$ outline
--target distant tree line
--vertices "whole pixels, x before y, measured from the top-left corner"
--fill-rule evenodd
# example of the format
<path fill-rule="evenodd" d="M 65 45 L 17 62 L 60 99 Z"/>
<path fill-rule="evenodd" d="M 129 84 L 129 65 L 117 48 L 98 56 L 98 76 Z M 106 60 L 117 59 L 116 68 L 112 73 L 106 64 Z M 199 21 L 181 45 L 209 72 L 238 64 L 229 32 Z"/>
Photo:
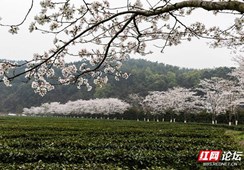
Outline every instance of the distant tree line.
<path fill-rule="evenodd" d="M 23 115 L 30 116 L 65 116 L 82 117 L 86 116 L 87 117 L 101 118 L 105 118 L 110 119 L 108 118 L 112 115 L 119 115 L 124 113 L 130 106 L 129 104 L 125 102 L 115 98 L 109 98 L 105 99 L 100 99 L 82 100 L 70 101 L 64 104 L 61 104 L 57 102 L 48 103 L 44 103 L 40 106 L 38 107 L 24 108 L 23 111 Z"/>

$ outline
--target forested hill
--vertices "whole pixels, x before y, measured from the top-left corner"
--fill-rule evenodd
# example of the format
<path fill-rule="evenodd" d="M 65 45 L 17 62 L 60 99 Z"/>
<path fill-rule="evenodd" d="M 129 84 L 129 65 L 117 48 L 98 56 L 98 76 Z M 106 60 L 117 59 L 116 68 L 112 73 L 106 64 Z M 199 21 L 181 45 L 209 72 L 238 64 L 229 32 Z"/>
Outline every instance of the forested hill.
<path fill-rule="evenodd" d="M 42 97 L 34 93 L 30 86 L 30 83 L 24 83 L 19 81 L 14 83 L 12 87 L 6 87 L 2 84 L 0 84 L 1 93 L 0 94 L 0 112 L 22 112 L 23 107 L 38 106 L 45 102 L 51 102 L 55 101 L 63 103 L 70 100 L 83 99 L 97 98 L 108 97 L 117 97 L 121 99 L 126 99 L 129 94 L 134 93 L 139 93 L 142 95 L 146 95 L 148 91 L 161 91 L 176 86 L 181 86 L 185 87 L 190 88 L 197 85 L 200 79 L 207 78 L 214 76 L 222 77 L 226 77 L 226 74 L 230 72 L 232 68 L 222 67 L 214 69 L 201 69 L 203 70 L 181 68 L 174 66 L 162 64 L 163 63 L 152 62 L 140 59 L 131 59 L 125 63 L 122 68 L 124 72 L 125 71 L 131 74 L 131 76 L 127 80 L 123 79 L 117 81 L 113 78 L 110 79 L 108 84 L 102 88 L 93 88 L 91 92 L 87 92 L 85 88 L 81 90 L 77 89 L 76 86 L 59 86 L 54 90 L 48 93 L 46 96 Z"/>

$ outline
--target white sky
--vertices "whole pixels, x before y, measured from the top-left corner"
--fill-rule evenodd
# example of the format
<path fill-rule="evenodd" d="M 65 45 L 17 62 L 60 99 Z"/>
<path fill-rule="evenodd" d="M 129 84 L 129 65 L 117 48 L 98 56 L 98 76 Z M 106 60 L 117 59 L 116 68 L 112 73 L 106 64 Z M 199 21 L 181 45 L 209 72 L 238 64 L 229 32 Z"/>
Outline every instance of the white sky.
<path fill-rule="evenodd" d="M 167 64 L 183 67 L 196 68 L 212 68 L 222 66 L 234 66 L 234 62 L 231 60 L 234 56 L 230 54 L 231 51 L 225 48 L 215 49 L 210 49 L 207 45 L 205 41 L 201 40 L 195 40 L 191 42 L 185 42 L 178 46 L 174 47 L 170 47 L 165 49 L 164 53 L 160 53 L 160 49 L 154 47 L 150 47 L 154 52 L 152 55 L 144 57 L 140 57 L 148 60 L 161 62 Z M 0 27 L 0 58 L 14 59 L 19 60 L 26 60 L 31 59 L 34 53 L 42 53 L 52 47 L 52 43 L 53 37 L 39 33 L 29 33 L 28 28 L 29 22 L 35 14 L 39 12 L 38 7 L 40 1 L 35 1 L 35 6 L 29 17 L 27 26 L 21 27 L 20 33 L 16 35 L 12 35 L 9 33 L 7 28 Z M 0 16 L 2 19 L 0 22 L 4 24 L 14 24 L 18 23 L 22 20 L 30 5 L 31 1 L 29 0 L 1 0 L 0 12 Z M 233 17 L 229 16 L 219 17 L 214 17 L 212 13 L 200 11 L 195 13 L 194 12 L 195 16 L 190 16 L 190 18 L 186 18 L 184 22 L 188 22 L 194 20 L 207 23 L 211 25 L 217 24 L 222 26 L 226 26 L 233 23 Z M 115 1 L 121 5 L 122 3 L 126 4 L 127 0 Z M 140 56 L 136 56 L 137 59 Z"/>

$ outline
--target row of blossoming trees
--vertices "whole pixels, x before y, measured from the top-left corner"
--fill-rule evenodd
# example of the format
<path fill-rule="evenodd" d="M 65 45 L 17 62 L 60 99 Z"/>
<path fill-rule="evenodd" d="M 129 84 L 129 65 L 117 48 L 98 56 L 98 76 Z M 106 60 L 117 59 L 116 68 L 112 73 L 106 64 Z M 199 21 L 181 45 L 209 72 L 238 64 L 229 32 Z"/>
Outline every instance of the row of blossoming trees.
<path fill-rule="evenodd" d="M 201 80 L 198 88 L 194 89 L 188 89 L 181 87 L 177 87 L 170 89 L 167 91 L 152 91 L 144 98 L 141 97 L 135 94 L 129 96 L 135 101 L 129 104 L 116 98 L 86 100 L 70 101 L 64 104 L 61 104 L 57 102 L 45 103 L 38 107 L 24 108 L 23 113 L 27 115 L 50 115 L 82 116 L 105 117 L 109 118 L 109 116 L 117 114 L 122 114 L 133 105 L 138 108 L 143 110 L 145 115 L 149 114 L 155 117 L 157 121 L 159 121 L 158 116 L 163 117 L 166 113 L 170 113 L 170 122 L 175 122 L 175 115 L 183 114 L 185 124 L 187 121 L 187 113 L 194 113 L 196 114 L 202 111 L 206 111 L 212 114 L 212 124 L 217 123 L 216 117 L 220 114 L 228 114 L 229 120 L 229 125 L 231 125 L 232 120 L 234 117 L 236 125 L 238 123 L 237 110 L 241 102 L 242 102 L 243 92 L 242 88 L 232 80 L 227 80 L 217 77 L 213 77 L 210 79 Z M 164 121 L 164 118 L 161 120 Z"/>
<path fill-rule="evenodd" d="M 240 57 L 237 61 L 239 63 L 239 67 L 233 70 L 229 75 L 229 80 L 217 77 L 212 77 L 211 79 L 207 79 L 201 80 L 198 87 L 194 89 L 188 89 L 180 87 L 176 87 L 167 91 L 152 91 L 141 101 L 141 105 L 146 113 L 152 114 L 156 116 L 163 115 L 167 112 L 171 113 L 171 117 L 170 122 L 175 121 L 174 115 L 182 113 L 184 114 L 184 122 L 186 122 L 186 114 L 190 112 L 197 113 L 203 111 L 205 111 L 212 114 L 212 124 L 217 124 L 216 117 L 221 114 L 228 114 L 229 126 L 234 118 L 236 126 L 238 123 L 238 116 L 237 112 L 241 105 L 244 101 L 244 69 L 244 58 Z M 139 97 L 135 95 L 130 96 L 135 99 L 139 99 Z"/>
<path fill-rule="evenodd" d="M 188 89 L 180 87 L 173 88 L 166 91 L 153 91 L 148 94 L 142 102 L 141 104 L 145 112 L 152 114 L 156 117 L 164 115 L 168 112 L 171 116 L 170 122 L 175 122 L 175 115 L 184 114 L 184 122 L 186 123 L 188 113 L 194 113 L 196 114 L 202 111 L 205 111 L 212 114 L 212 123 L 218 124 L 217 123 L 216 117 L 221 114 L 228 114 L 230 126 L 233 118 L 234 118 L 237 125 L 238 121 L 237 111 L 242 101 L 242 91 L 239 87 L 233 86 L 233 81 L 227 80 L 220 78 L 216 77 L 212 77 L 211 79 L 200 80 L 199 88 L 193 89 Z"/>
<path fill-rule="evenodd" d="M 239 67 L 233 70 L 229 75 L 229 80 L 217 77 L 213 77 L 210 79 L 201 80 L 199 84 L 196 88 L 188 89 L 181 87 L 177 87 L 163 91 L 150 91 L 147 96 L 141 97 L 134 93 L 128 97 L 131 99 L 129 104 L 116 98 L 100 99 L 70 101 L 64 105 L 57 102 L 49 103 L 45 103 L 38 107 L 24 108 L 23 113 L 27 115 L 73 115 L 84 116 L 91 115 L 97 117 L 108 117 L 117 114 L 122 114 L 132 106 L 143 111 L 145 115 L 152 115 L 158 121 L 158 117 L 164 117 L 165 113 L 170 113 L 170 122 L 175 122 L 175 115 L 183 114 L 185 124 L 187 121 L 187 114 L 192 113 L 196 114 L 203 111 L 210 113 L 212 116 L 212 124 L 217 124 L 217 116 L 221 114 L 228 114 L 229 126 L 234 119 L 236 126 L 238 123 L 238 116 L 237 111 L 243 101 L 244 103 L 244 81 L 243 76 L 244 60 L 241 56 L 238 60 Z"/>
<path fill-rule="evenodd" d="M 84 100 L 70 101 L 64 104 L 60 104 L 59 102 L 45 103 L 38 107 L 24 108 L 23 110 L 23 114 L 28 115 L 44 115 L 65 116 L 87 116 L 104 117 L 102 116 L 109 118 L 109 115 L 117 114 L 121 114 L 125 112 L 130 106 L 129 104 L 120 100 L 116 98 L 109 98 L 107 99 L 102 99 Z"/>

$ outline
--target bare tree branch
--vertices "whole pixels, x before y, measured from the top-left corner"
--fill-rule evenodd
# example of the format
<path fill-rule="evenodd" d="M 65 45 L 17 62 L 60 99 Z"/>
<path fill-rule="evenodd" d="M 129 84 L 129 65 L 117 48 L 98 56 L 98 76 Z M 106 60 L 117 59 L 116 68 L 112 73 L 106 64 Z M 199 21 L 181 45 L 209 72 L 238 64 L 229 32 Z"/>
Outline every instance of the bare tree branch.
<path fill-rule="evenodd" d="M 0 26 L 5 26 L 9 27 L 13 26 L 17 27 L 22 25 L 22 23 L 23 25 L 29 15 L 32 9 L 34 4 L 34 0 L 31 0 L 31 4 L 30 7 L 27 12 L 25 16 L 24 15 L 24 19 L 20 22 L 21 23 L 15 24 L 10 25 L 0 24 Z"/>

